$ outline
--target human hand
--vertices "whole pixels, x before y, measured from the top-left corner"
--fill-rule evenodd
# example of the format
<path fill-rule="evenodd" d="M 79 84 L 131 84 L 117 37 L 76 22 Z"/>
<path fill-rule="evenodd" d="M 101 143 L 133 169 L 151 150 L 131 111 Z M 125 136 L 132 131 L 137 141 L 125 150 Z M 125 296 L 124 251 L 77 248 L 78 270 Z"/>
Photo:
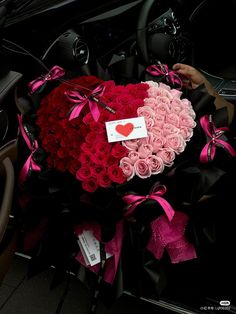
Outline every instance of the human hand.
<path fill-rule="evenodd" d="M 181 78 L 184 86 L 189 89 L 194 89 L 203 84 L 204 84 L 208 92 L 211 96 L 215 97 L 215 101 L 214 102 L 217 109 L 219 109 L 223 107 L 226 107 L 228 111 L 228 120 L 229 124 L 233 121 L 234 113 L 234 105 L 225 99 L 217 93 L 211 84 L 201 72 L 200 72 L 195 68 L 191 66 L 185 64 L 179 63 L 177 63 L 173 65 L 173 69 L 176 73 L 181 75 Z"/>
<path fill-rule="evenodd" d="M 209 83 L 204 76 L 198 70 L 191 66 L 185 64 L 179 63 L 177 63 L 173 65 L 173 70 L 174 70 L 181 75 L 181 78 L 183 75 L 183 84 L 186 88 L 193 89 L 197 88 L 199 85 Z"/>

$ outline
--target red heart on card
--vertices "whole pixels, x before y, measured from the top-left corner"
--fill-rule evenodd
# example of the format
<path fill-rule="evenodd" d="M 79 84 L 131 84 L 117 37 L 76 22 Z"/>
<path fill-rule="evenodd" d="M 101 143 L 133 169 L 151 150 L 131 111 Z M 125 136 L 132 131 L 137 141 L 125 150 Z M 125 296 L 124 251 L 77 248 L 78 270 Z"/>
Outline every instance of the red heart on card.
<path fill-rule="evenodd" d="M 134 127 L 135 126 L 131 123 L 126 123 L 128 124 L 122 125 L 118 124 L 115 129 L 116 129 L 117 132 L 122 135 L 126 137 L 133 131 Z"/>

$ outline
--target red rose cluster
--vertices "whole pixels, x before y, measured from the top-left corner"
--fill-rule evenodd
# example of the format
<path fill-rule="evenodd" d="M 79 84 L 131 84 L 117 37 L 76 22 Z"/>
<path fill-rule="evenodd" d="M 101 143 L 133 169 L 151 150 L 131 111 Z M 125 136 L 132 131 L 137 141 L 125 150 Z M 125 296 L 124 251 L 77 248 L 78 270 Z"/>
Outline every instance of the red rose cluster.
<path fill-rule="evenodd" d="M 93 192 L 99 187 L 106 187 L 110 186 L 114 183 L 120 184 L 126 181 L 127 179 L 119 165 L 121 159 L 127 155 L 127 148 L 120 143 L 108 143 L 105 127 L 105 122 L 113 120 L 123 119 L 137 117 L 137 109 L 143 105 L 145 99 L 148 95 L 147 91 L 149 87 L 146 83 L 130 84 L 123 86 L 118 86 L 112 81 L 103 81 L 93 76 L 83 76 L 65 82 L 50 92 L 47 96 L 42 99 L 39 109 L 37 111 L 37 119 L 36 123 L 40 130 L 39 136 L 41 141 L 41 145 L 48 154 L 47 163 L 49 168 L 54 168 L 60 171 L 68 171 L 74 175 L 78 180 L 82 181 L 82 188 L 89 192 Z M 87 95 L 100 84 L 104 87 L 104 93 L 99 99 L 109 107 L 113 109 L 115 113 L 113 113 L 98 104 L 100 115 L 98 121 L 95 121 L 90 111 L 89 106 L 85 106 L 78 117 L 73 119 L 69 119 L 69 115 L 74 105 L 66 96 L 67 90 L 78 90 Z"/>

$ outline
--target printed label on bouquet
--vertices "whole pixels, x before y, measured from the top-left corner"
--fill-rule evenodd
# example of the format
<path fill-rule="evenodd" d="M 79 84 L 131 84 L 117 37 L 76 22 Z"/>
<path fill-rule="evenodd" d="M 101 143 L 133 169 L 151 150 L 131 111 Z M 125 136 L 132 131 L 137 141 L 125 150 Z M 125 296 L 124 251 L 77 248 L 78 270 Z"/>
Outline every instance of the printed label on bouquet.
<path fill-rule="evenodd" d="M 144 117 L 136 117 L 138 118 L 134 118 L 119 120 L 110 121 L 105 123 L 106 125 L 106 129 L 108 140 L 108 142 L 114 142 L 127 140 L 143 138 L 148 136 L 145 122 Z"/>
<path fill-rule="evenodd" d="M 94 236 L 91 230 L 84 230 L 83 233 L 78 236 L 78 243 L 85 261 L 86 265 L 94 266 L 95 265 L 99 263 L 100 263 L 100 257 L 99 242 Z M 108 258 L 112 256 L 111 254 L 107 253 L 106 254 L 106 258 Z"/>

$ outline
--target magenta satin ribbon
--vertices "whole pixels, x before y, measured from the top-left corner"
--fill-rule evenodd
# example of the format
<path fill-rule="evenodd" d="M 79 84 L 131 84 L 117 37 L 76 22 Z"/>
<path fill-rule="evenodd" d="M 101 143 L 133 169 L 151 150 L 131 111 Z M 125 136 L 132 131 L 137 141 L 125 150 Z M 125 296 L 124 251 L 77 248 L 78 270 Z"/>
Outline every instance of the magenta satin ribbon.
<path fill-rule="evenodd" d="M 177 263 L 193 259 L 197 257 L 197 255 L 194 247 L 186 238 L 184 234 L 185 230 L 188 220 L 188 216 L 181 212 L 175 212 L 173 219 L 170 223 L 164 214 L 162 215 L 155 220 L 151 222 L 151 228 L 152 232 L 147 247 L 148 250 L 152 252 L 155 257 L 160 260 L 162 258 L 165 248 L 168 253 L 172 263 Z"/>
<path fill-rule="evenodd" d="M 69 90 L 65 91 L 65 94 L 69 101 L 75 104 L 71 111 L 70 112 L 69 120 L 73 119 L 79 116 L 82 110 L 87 103 L 89 104 L 89 107 L 94 120 L 98 121 L 100 114 L 97 103 L 98 101 L 97 97 L 101 97 L 104 92 L 104 86 L 100 85 L 99 84 L 87 97 L 86 95 L 82 95 L 79 91 L 75 90 Z"/>
<path fill-rule="evenodd" d="M 177 89 L 181 89 L 182 87 L 182 81 L 177 73 L 173 70 L 169 71 L 168 66 L 165 64 L 159 64 L 155 65 L 151 65 L 147 67 L 146 71 L 152 75 L 155 76 L 164 76 L 166 80 L 166 82 L 175 86 L 176 86 Z"/>
<path fill-rule="evenodd" d="M 33 159 L 33 155 L 34 153 L 38 148 L 38 142 L 35 140 L 34 139 L 32 143 L 26 132 L 24 128 L 22 120 L 22 116 L 18 115 L 19 126 L 22 136 L 24 139 L 28 147 L 31 152 L 30 155 L 23 166 L 20 172 L 19 177 L 19 183 L 23 183 L 25 181 L 28 174 L 29 170 L 40 171 L 41 169 Z"/>
<path fill-rule="evenodd" d="M 48 81 L 54 80 L 59 78 L 65 75 L 65 73 L 64 69 L 58 66 L 54 66 L 46 75 L 43 75 L 30 82 L 28 85 L 30 92 L 30 94 L 32 94 L 36 91 Z"/>
<path fill-rule="evenodd" d="M 236 156 L 236 152 L 232 146 L 224 140 L 220 139 L 224 132 L 228 130 L 228 128 L 226 127 L 216 128 L 212 119 L 212 115 L 208 116 L 206 115 L 200 118 L 200 123 L 202 128 L 210 139 L 210 140 L 204 147 L 201 152 L 200 156 L 200 160 L 202 163 L 206 163 L 213 160 L 215 155 L 217 146 L 225 148 L 232 156 Z"/>
<path fill-rule="evenodd" d="M 170 204 L 163 198 L 160 196 L 164 195 L 167 189 L 164 185 L 158 185 L 152 192 L 151 194 L 144 196 L 137 195 L 133 194 L 129 194 L 124 196 L 123 199 L 126 203 L 130 205 L 127 211 L 124 215 L 125 217 L 130 216 L 132 215 L 136 207 L 141 203 L 149 199 L 150 199 L 154 200 L 160 204 L 169 220 L 170 221 L 173 219 L 174 215 L 174 210 Z"/>

